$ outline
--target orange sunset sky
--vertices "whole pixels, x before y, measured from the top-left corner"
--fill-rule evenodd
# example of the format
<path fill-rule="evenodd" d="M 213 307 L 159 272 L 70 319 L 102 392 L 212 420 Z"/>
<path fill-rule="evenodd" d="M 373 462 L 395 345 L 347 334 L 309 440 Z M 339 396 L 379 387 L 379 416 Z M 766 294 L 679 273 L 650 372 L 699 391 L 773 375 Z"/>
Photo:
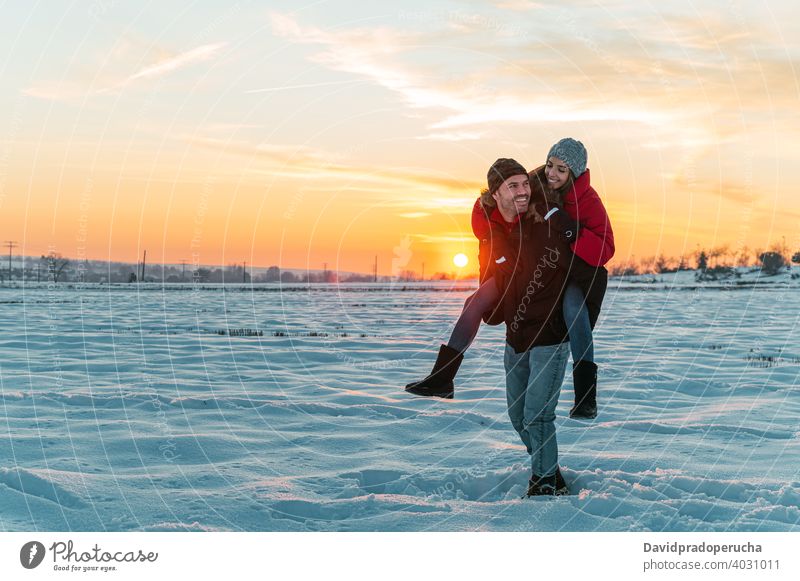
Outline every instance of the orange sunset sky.
<path fill-rule="evenodd" d="M 0 35 L 0 239 L 17 241 L 16 254 L 39 255 L 53 249 L 68 257 L 135 262 L 147 248 L 148 262 L 222 264 L 247 261 L 249 265 L 369 272 L 376 254 L 381 275 L 401 269 L 453 272 L 452 255 L 463 251 L 472 261 L 463 271 L 474 271 L 477 246 L 468 222 L 471 207 L 495 158 L 513 157 L 532 169 L 543 162 L 550 145 L 565 135 L 581 139 L 588 149 L 592 181 L 608 208 L 617 239 L 617 262 L 660 254 L 692 254 L 699 245 L 765 248 L 784 239 L 793 251 L 800 250 L 800 182 L 796 170 L 800 162 L 800 27 L 789 2 L 623 2 L 488 0 L 453 2 L 281 2 L 13 2 L 4 4 Z"/>

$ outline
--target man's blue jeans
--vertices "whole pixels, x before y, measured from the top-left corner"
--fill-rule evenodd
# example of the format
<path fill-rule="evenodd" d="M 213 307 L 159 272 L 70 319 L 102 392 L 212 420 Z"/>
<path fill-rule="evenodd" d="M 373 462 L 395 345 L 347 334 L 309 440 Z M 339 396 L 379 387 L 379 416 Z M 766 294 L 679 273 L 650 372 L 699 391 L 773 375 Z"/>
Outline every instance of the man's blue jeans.
<path fill-rule="evenodd" d="M 547 476 L 555 474 L 558 464 L 558 450 L 555 426 L 555 413 L 569 355 L 569 347 L 566 342 L 558 345 L 535 347 L 526 352 L 518 354 L 507 343 L 504 358 L 506 374 L 508 413 L 512 424 L 531 455 L 533 476 Z"/>

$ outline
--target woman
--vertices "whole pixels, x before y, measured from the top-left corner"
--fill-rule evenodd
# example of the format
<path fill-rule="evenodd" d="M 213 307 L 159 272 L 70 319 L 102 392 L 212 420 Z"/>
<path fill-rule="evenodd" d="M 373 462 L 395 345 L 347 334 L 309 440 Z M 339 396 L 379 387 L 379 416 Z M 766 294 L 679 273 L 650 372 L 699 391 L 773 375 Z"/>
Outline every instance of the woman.
<path fill-rule="evenodd" d="M 594 361 L 593 330 L 598 318 L 607 286 L 607 271 L 604 266 L 614 255 L 614 239 L 608 215 L 598 194 L 591 185 L 586 150 L 582 143 L 571 138 L 561 140 L 550 149 L 544 171 L 553 203 L 564 210 L 555 214 L 553 218 L 559 220 L 564 228 L 575 228 L 577 233 L 570 246 L 574 254 L 570 263 L 569 283 L 564 293 L 563 307 L 565 319 L 568 323 L 573 364 L 574 405 L 570 411 L 570 418 L 592 419 L 596 417 L 597 366 Z"/>

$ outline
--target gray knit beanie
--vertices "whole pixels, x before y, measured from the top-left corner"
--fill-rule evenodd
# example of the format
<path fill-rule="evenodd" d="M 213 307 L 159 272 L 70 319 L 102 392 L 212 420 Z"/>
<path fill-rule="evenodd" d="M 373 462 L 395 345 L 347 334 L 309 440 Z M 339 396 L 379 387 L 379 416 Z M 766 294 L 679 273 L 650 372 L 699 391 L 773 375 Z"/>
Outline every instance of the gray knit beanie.
<path fill-rule="evenodd" d="M 572 172 L 574 177 L 577 178 L 585 172 L 587 165 L 587 151 L 582 143 L 572 138 L 563 138 L 552 146 L 547 156 L 547 161 L 553 156 L 565 162 Z"/>
<path fill-rule="evenodd" d="M 516 175 L 523 175 L 527 176 L 527 171 L 523 166 L 513 159 L 507 158 L 498 158 L 490 168 L 487 174 L 489 193 L 494 194 L 497 190 L 507 179 Z"/>

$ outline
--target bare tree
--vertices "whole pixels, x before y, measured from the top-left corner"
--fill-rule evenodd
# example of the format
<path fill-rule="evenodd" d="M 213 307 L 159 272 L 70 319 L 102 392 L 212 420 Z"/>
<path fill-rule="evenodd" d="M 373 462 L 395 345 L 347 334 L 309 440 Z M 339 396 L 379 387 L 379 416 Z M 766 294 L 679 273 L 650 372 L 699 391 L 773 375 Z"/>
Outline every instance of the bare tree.
<path fill-rule="evenodd" d="M 708 253 L 708 259 L 712 262 L 711 267 L 713 268 L 717 266 L 720 258 L 726 256 L 728 253 L 728 246 L 723 245 L 712 249 Z"/>
<path fill-rule="evenodd" d="M 51 279 L 55 283 L 57 283 L 65 268 L 69 264 L 69 260 L 63 257 L 60 253 L 51 252 L 47 255 L 42 255 L 40 259 L 45 265 L 48 275 L 48 279 Z"/>
<path fill-rule="evenodd" d="M 741 266 L 751 266 L 751 261 L 752 251 L 746 244 L 739 249 L 735 259 L 736 265 Z"/>
<path fill-rule="evenodd" d="M 674 272 L 677 270 L 676 262 L 678 261 L 671 257 L 667 258 L 662 254 L 655 258 L 654 267 L 655 272 L 660 274 Z"/>

